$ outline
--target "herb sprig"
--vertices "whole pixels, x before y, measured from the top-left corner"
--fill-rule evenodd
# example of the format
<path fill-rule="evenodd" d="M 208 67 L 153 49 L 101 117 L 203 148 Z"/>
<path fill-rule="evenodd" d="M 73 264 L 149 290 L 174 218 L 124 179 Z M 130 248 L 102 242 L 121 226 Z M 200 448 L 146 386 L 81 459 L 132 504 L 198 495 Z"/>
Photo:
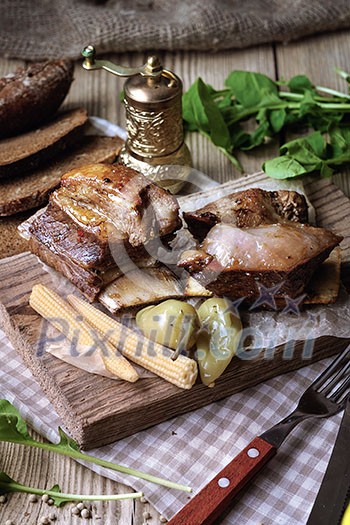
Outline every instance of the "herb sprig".
<path fill-rule="evenodd" d="M 185 485 L 180 484 L 134 469 L 130 468 L 97 458 L 80 452 L 78 444 L 71 438 L 59 427 L 60 442 L 56 444 L 39 442 L 30 437 L 26 424 L 18 411 L 9 401 L 2 399 L 0 402 L 0 441 L 15 443 L 30 446 L 47 450 L 76 459 L 91 463 L 116 471 L 133 476 L 170 488 L 191 492 L 191 488 Z"/>
<path fill-rule="evenodd" d="M 225 81 L 225 88 L 217 91 L 199 77 L 183 96 L 183 117 L 186 131 L 198 131 L 212 141 L 230 160 L 239 170 L 244 171 L 235 155 L 236 150 L 248 151 L 263 144 L 267 138 L 273 137 L 282 131 L 296 128 L 303 131 L 310 128 L 317 132 L 307 137 L 298 138 L 281 147 L 282 157 L 265 163 L 264 168 L 268 175 L 278 178 L 293 177 L 320 170 L 322 176 L 330 176 L 334 168 L 350 161 L 346 150 L 350 148 L 350 126 L 346 125 L 347 116 L 350 112 L 350 95 L 322 86 L 315 86 L 306 75 L 296 75 L 288 81 L 275 81 L 260 73 L 241 71 L 232 71 Z M 246 121 L 253 122 L 253 131 L 248 132 L 243 126 Z M 338 69 L 337 71 L 348 83 L 350 78 L 348 73 Z M 329 143 L 326 136 L 329 132 Z"/>
<path fill-rule="evenodd" d="M 59 507 L 69 502 L 86 500 L 84 501 L 106 501 L 128 499 L 134 499 L 142 497 L 143 493 L 141 492 L 107 495 L 70 494 L 62 493 L 58 485 L 54 485 L 50 490 L 45 490 L 21 484 L 11 478 L 4 472 L 0 472 L 0 495 L 12 493 L 26 493 L 39 495 L 41 496 L 47 494 L 53 501 L 55 506 Z"/>

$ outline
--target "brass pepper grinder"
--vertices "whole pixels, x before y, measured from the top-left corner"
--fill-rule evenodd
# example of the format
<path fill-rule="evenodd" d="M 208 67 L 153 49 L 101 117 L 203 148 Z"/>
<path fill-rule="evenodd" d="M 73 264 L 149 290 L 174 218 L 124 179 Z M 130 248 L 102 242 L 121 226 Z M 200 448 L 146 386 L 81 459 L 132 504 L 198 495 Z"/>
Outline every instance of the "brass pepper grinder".
<path fill-rule="evenodd" d="M 182 118 L 182 83 L 179 77 L 172 72 L 164 69 L 156 56 L 150 56 L 144 65 L 133 68 L 116 65 L 109 61 L 101 60 L 95 60 L 95 48 L 89 44 L 82 52 L 84 58 L 83 67 L 88 70 L 104 69 L 118 76 L 129 77 L 124 84 L 124 100 L 126 111 L 126 125 L 128 136 L 125 144 L 120 154 L 119 161 L 126 165 L 139 171 L 163 187 L 174 193 L 178 192 L 184 184 L 192 164 L 191 155 L 184 141 Z"/>

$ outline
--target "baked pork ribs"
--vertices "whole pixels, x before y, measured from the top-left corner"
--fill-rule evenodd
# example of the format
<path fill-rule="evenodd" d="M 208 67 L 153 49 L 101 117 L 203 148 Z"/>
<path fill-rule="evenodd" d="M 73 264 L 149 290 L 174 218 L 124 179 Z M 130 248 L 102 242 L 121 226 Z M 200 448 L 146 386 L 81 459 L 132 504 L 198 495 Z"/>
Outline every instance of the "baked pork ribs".
<path fill-rule="evenodd" d="M 325 229 L 304 224 L 307 220 L 307 207 L 305 197 L 293 191 L 282 191 L 268 192 L 257 188 L 235 193 L 211 203 L 196 211 L 183 214 L 189 230 L 200 243 L 196 249 L 187 250 L 182 253 L 177 265 L 183 268 L 200 284 L 215 295 L 226 296 L 234 300 L 241 299 L 247 306 L 251 305 L 284 309 L 289 299 L 302 301 L 302 297 L 315 270 L 341 241 L 343 238 Z"/>
<path fill-rule="evenodd" d="M 240 228 L 253 227 L 263 224 L 271 224 L 283 221 L 289 221 L 305 223 L 308 219 L 308 207 L 304 196 L 294 191 L 283 190 L 273 191 L 268 191 L 258 188 L 251 188 L 243 191 L 230 194 L 210 203 L 203 207 L 193 212 L 185 212 L 183 216 L 190 232 L 197 240 L 201 242 L 212 227 L 219 223 L 227 223 L 232 224 Z"/>
<path fill-rule="evenodd" d="M 154 184 L 141 174 L 122 165 L 93 164 L 84 166 L 69 172 L 63 176 L 60 188 L 51 194 L 49 204 L 43 212 L 28 221 L 27 227 L 30 250 L 37 255 L 45 263 L 60 272 L 79 288 L 90 301 L 94 301 L 106 286 L 127 271 L 127 268 L 158 266 L 158 262 L 147 248 L 147 243 L 158 238 L 165 243 L 181 225 L 177 200 L 170 193 Z"/>

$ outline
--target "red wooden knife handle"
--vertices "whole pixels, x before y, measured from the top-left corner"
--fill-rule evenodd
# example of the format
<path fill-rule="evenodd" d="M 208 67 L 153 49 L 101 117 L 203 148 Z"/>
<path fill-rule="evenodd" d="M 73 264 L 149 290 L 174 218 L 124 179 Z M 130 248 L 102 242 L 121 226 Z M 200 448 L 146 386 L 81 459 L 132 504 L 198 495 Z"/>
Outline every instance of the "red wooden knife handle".
<path fill-rule="evenodd" d="M 247 483 L 277 452 L 276 448 L 261 438 L 256 436 L 247 447 L 243 450 L 216 476 L 196 495 L 192 498 L 190 502 L 169 521 L 167 525 L 212 525 L 218 518 L 228 507 L 233 498 Z"/>

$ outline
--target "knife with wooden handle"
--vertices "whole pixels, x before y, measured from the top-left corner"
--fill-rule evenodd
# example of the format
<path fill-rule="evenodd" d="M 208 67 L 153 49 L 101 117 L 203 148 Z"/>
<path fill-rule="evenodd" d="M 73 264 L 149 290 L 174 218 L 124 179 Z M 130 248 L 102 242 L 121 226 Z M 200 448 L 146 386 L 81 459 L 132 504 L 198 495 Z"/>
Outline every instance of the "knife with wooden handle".
<path fill-rule="evenodd" d="M 316 499 L 307 523 L 307 525 L 340 525 L 342 518 L 350 499 L 350 398 L 349 396 L 329 463 Z"/>
<path fill-rule="evenodd" d="M 275 454 L 293 428 L 303 421 L 310 418 L 326 418 L 339 412 L 349 405 L 344 394 L 350 389 L 350 344 L 343 351 L 304 392 L 299 399 L 298 405 L 288 416 L 256 438 L 225 467 L 181 510 L 169 521 L 167 525 L 210 525 L 217 524 L 219 516 L 228 508 L 231 501 L 234 497 L 262 468 Z M 349 454 L 347 458 L 350 463 Z"/>
<path fill-rule="evenodd" d="M 168 525 L 212 525 L 227 508 L 232 499 L 261 469 L 277 452 L 277 447 L 269 443 L 260 437 L 255 437 L 245 449 L 244 449 L 227 465 L 173 518 L 168 523 Z"/>

